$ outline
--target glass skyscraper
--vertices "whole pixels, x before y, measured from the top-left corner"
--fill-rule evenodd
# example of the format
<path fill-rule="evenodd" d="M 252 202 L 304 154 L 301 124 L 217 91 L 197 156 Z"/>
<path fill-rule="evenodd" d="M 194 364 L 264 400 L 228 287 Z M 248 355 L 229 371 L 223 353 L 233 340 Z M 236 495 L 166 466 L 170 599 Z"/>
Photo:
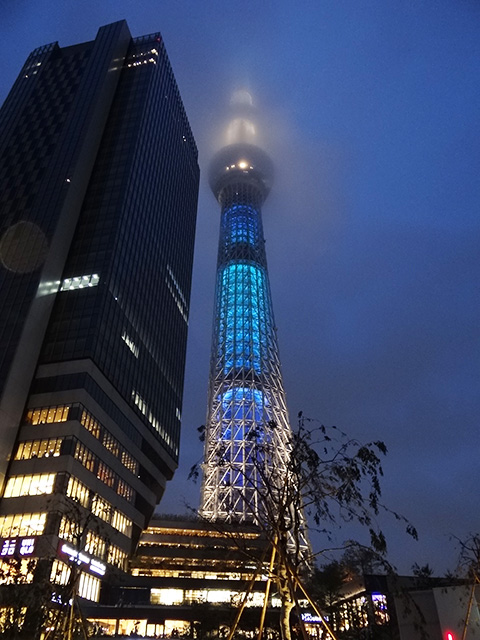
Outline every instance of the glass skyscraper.
<path fill-rule="evenodd" d="M 177 465 L 199 173 L 195 144 L 160 33 L 132 38 L 124 21 L 102 27 L 93 41 L 62 48 L 55 42 L 31 52 L 0 113 L 0 486 L 0 553 L 3 562 L 10 557 L 50 558 L 52 580 L 64 580 L 73 550 L 84 551 L 79 595 L 97 601 L 101 577 L 124 569 L 127 557 L 147 523 Z"/>

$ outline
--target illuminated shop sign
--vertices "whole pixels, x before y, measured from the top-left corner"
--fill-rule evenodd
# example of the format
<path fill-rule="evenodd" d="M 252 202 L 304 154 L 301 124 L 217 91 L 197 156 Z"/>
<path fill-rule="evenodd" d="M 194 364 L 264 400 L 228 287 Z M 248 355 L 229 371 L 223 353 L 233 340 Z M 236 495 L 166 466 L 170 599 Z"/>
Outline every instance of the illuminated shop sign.
<path fill-rule="evenodd" d="M 78 551 L 72 547 L 66 544 L 62 544 L 60 550 L 63 553 L 67 554 L 70 560 L 75 562 L 79 565 L 87 565 L 90 570 L 95 573 L 101 576 L 105 575 L 106 569 L 106 565 L 93 558 L 89 555 L 84 552 Z"/>
<path fill-rule="evenodd" d="M 10 538 L 1 540 L 0 557 L 29 556 L 34 553 L 35 545 L 35 538 Z"/>
<path fill-rule="evenodd" d="M 312 615 L 311 613 L 302 613 L 301 618 L 302 616 L 302 621 L 306 623 L 322 623 L 323 621 L 321 617 L 316 615 Z"/>

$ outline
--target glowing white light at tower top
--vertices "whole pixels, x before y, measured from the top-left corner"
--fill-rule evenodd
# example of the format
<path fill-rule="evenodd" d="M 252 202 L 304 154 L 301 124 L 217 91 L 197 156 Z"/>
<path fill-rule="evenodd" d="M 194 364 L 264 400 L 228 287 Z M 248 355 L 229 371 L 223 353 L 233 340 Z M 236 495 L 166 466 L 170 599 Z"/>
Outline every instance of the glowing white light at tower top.
<path fill-rule="evenodd" d="M 250 143 L 255 143 L 256 129 L 254 123 L 244 118 L 236 118 L 230 122 L 227 129 L 226 136 L 227 144 L 234 144 L 239 142 Z"/>

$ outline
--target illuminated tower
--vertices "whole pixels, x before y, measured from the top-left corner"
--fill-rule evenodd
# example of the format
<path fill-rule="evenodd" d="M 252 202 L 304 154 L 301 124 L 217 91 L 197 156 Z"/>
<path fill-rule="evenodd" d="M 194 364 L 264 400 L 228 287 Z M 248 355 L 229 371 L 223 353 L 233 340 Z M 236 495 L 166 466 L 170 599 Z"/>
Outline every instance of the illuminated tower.
<path fill-rule="evenodd" d="M 270 190 L 273 177 L 273 165 L 268 155 L 255 143 L 257 134 L 251 116 L 253 111 L 251 95 L 241 90 L 233 96 L 232 105 L 236 112 L 227 130 L 227 144 L 213 158 L 210 169 L 210 186 L 222 208 L 217 269 L 216 292 L 202 491 L 200 513 L 207 519 L 220 521 L 257 522 L 262 520 L 262 485 L 271 467 L 280 471 L 286 467 L 290 429 L 282 379 L 267 267 L 261 212 L 261 207 Z"/>

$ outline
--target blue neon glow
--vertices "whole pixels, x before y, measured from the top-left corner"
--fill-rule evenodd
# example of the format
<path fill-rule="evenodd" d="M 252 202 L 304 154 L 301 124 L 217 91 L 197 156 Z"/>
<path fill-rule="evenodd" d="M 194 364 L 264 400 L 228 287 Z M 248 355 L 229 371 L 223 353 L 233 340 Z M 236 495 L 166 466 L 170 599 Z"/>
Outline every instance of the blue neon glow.
<path fill-rule="evenodd" d="M 224 423 L 224 429 L 222 432 L 222 439 L 231 439 L 233 434 L 233 439 L 237 441 L 243 441 L 247 435 L 244 430 L 248 431 L 254 423 L 261 424 L 264 418 L 264 409 L 268 403 L 262 391 L 257 389 L 253 389 L 244 387 L 237 387 L 227 391 L 221 396 L 222 416 Z"/>
<path fill-rule="evenodd" d="M 258 213 L 251 205 L 241 204 L 234 204 L 224 210 L 225 239 L 227 244 L 243 243 L 245 244 L 254 245 L 258 238 Z"/>
<path fill-rule="evenodd" d="M 239 387 L 227 391 L 222 398 L 223 417 L 226 419 L 241 419 L 261 421 L 263 408 L 264 396 L 261 390 Z"/>
<path fill-rule="evenodd" d="M 253 369 L 257 373 L 261 373 L 263 360 L 267 358 L 267 339 L 270 322 L 269 300 L 266 275 L 264 269 L 257 265 L 237 263 L 225 266 L 219 275 L 219 337 L 218 341 L 220 356 L 224 355 L 225 361 L 224 368 L 225 374 L 233 368 Z"/>

